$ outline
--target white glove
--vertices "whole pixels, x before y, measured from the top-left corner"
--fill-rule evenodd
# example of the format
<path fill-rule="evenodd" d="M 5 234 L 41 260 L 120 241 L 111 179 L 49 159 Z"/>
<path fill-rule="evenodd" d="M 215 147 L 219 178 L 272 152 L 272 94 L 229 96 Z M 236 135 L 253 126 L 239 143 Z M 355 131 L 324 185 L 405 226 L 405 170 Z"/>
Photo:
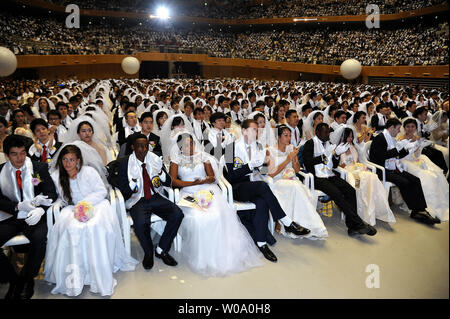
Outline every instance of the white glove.
<path fill-rule="evenodd" d="M 438 129 L 438 124 L 434 122 L 430 122 L 432 123 L 428 123 L 424 125 L 423 129 L 424 131 L 429 133 L 436 129 L 437 127 Z"/>
<path fill-rule="evenodd" d="M 405 140 L 397 141 L 396 144 L 397 151 L 401 151 L 400 150 L 405 148 L 410 142 L 410 140 L 409 140 L 403 139 Z"/>
<path fill-rule="evenodd" d="M 21 211 L 30 212 L 30 211 L 35 209 L 36 207 L 33 205 L 32 200 L 26 200 L 19 203 L 18 203 L 17 207 L 19 211 Z"/>
<path fill-rule="evenodd" d="M 348 150 L 350 145 L 348 144 L 350 143 L 346 143 L 344 144 L 342 143 L 338 145 L 335 149 L 336 154 L 339 155 L 340 155 L 344 153 Z"/>
<path fill-rule="evenodd" d="M 41 206 L 50 206 L 53 202 L 53 200 L 47 197 L 49 196 L 45 195 L 38 195 L 34 198 L 33 202 L 34 201 L 36 207 Z"/>
<path fill-rule="evenodd" d="M 44 214 L 45 213 L 44 209 L 40 208 L 35 208 L 29 212 L 26 219 L 25 220 L 26 223 L 31 226 L 36 225 Z"/>
<path fill-rule="evenodd" d="M 258 158 L 259 157 L 252 159 L 249 163 L 249 168 L 252 170 L 263 165 L 264 163 L 264 157 Z"/>
<path fill-rule="evenodd" d="M 418 143 L 416 142 L 412 142 L 408 143 L 405 147 L 405 149 L 411 153 L 415 151 L 418 147 Z"/>

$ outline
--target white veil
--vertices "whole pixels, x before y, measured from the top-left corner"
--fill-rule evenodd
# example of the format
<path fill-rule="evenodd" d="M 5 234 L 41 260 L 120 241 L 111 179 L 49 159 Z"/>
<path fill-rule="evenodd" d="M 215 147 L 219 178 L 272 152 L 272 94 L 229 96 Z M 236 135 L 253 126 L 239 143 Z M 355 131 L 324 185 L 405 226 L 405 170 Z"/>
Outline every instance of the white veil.
<path fill-rule="evenodd" d="M 58 150 L 54 156 L 49 166 L 49 174 L 53 173 L 56 169 L 57 160 L 63 148 L 68 145 L 74 145 L 78 147 L 81 151 L 82 156 L 83 160 L 83 165 L 92 167 L 97 170 L 107 190 L 110 186 L 106 178 L 107 172 L 106 168 L 103 164 L 101 157 L 95 149 L 84 142 L 79 140 L 68 143 L 64 143 Z"/>
<path fill-rule="evenodd" d="M 90 105 L 88 106 L 95 107 L 95 111 L 93 110 L 89 111 L 85 111 L 81 114 L 83 115 L 90 114 L 92 115 L 94 120 L 102 131 L 102 135 L 104 136 L 105 140 L 104 144 L 109 148 L 113 148 L 114 146 L 112 141 L 112 137 L 110 131 L 109 125 L 109 121 L 107 116 L 98 106 L 94 105 Z M 95 128 L 94 130 L 94 135 L 95 133 Z"/>
<path fill-rule="evenodd" d="M 169 114 L 169 110 L 163 109 L 159 109 L 153 112 L 153 119 L 154 123 L 152 132 L 157 135 L 159 136 L 161 134 L 160 132 L 160 128 L 159 130 L 157 120 L 157 116 L 160 112 L 164 112 L 169 118 L 170 112 Z"/>
<path fill-rule="evenodd" d="M 319 113 L 323 115 L 324 117 L 324 112 L 319 110 L 315 110 L 317 111 L 312 111 L 306 118 L 303 122 L 302 131 L 304 138 L 306 138 L 306 134 L 307 132 L 310 134 L 311 138 L 314 136 L 313 127 L 313 119 L 315 114 Z"/>
<path fill-rule="evenodd" d="M 170 152 L 170 160 L 175 163 L 179 165 L 194 166 L 201 162 L 203 163 L 209 161 L 213 169 L 215 175 L 216 181 L 220 178 L 219 170 L 217 160 L 211 155 L 203 151 L 203 147 L 200 142 L 196 139 L 195 135 L 186 131 L 182 131 L 175 134 L 174 137 L 175 142 L 172 146 Z M 194 155 L 190 156 L 183 155 L 177 142 L 178 137 L 182 134 L 186 134 L 190 135 L 193 139 L 194 143 Z"/>
<path fill-rule="evenodd" d="M 62 140 L 63 143 L 70 143 L 75 141 L 80 140 L 80 138 L 77 132 L 78 125 L 82 122 L 85 121 L 89 122 L 93 126 L 94 133 L 92 138 L 94 142 L 107 148 L 106 137 L 98 123 L 91 117 L 86 115 L 82 115 L 74 120 L 70 125 Z"/>
<path fill-rule="evenodd" d="M 275 129 L 273 129 L 268 119 L 263 113 L 258 111 L 253 111 L 255 112 L 250 113 L 247 118 L 250 119 L 254 119 L 254 118 L 258 113 L 264 116 L 265 122 L 265 126 L 262 132 L 261 133 L 259 127 L 258 130 L 258 142 L 259 142 L 264 146 L 262 147 L 266 147 L 266 145 L 271 146 L 275 146 L 277 143 L 277 138 L 275 134 Z"/>
<path fill-rule="evenodd" d="M 181 132 L 193 133 L 193 129 L 191 124 L 187 118 L 184 114 L 177 114 L 175 115 L 171 115 L 168 119 L 163 125 L 161 129 L 160 136 L 163 156 L 165 161 L 167 161 L 169 157 L 171 148 L 174 142 L 174 137 L 179 131 L 172 130 L 172 126 L 173 120 L 177 117 L 182 118 L 184 123 L 184 128 Z"/>
<path fill-rule="evenodd" d="M 354 127 L 349 125 L 340 125 L 337 129 L 330 134 L 330 142 L 336 146 L 340 144 L 341 143 L 345 143 L 347 142 L 343 141 L 343 136 L 345 129 L 351 129 L 353 133 L 353 145 L 358 153 L 359 159 L 361 163 L 361 161 L 365 162 L 367 160 L 367 156 L 365 155 L 364 148 L 365 143 L 358 144 L 357 139 L 357 133 Z"/>

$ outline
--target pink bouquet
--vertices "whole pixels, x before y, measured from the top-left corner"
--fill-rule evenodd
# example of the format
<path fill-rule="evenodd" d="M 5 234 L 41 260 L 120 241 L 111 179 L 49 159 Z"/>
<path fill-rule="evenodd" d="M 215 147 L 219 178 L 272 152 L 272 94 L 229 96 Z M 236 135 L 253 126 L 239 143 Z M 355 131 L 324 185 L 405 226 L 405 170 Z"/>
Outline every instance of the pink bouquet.
<path fill-rule="evenodd" d="M 90 203 L 85 201 L 81 201 L 75 206 L 74 215 L 75 219 L 76 219 L 80 222 L 86 222 L 90 219 L 92 218 L 93 212 L 93 207 Z"/>
<path fill-rule="evenodd" d="M 195 193 L 194 198 L 197 203 L 201 208 L 205 209 L 209 208 L 212 203 L 213 199 L 213 196 L 211 192 L 207 190 L 202 190 Z"/>
<path fill-rule="evenodd" d="M 292 168 L 288 168 L 284 170 L 282 176 L 283 179 L 287 179 L 292 180 L 294 179 L 296 175 L 295 174 L 295 170 Z"/>

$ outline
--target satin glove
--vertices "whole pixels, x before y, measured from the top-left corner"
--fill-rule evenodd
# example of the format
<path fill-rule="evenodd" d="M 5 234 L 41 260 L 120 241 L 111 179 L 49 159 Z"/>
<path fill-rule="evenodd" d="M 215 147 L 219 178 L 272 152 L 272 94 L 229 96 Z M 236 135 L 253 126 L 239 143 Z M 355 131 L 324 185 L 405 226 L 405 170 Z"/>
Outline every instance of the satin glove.
<path fill-rule="evenodd" d="M 397 141 L 396 145 L 397 151 L 401 151 L 400 150 L 405 148 L 410 142 L 411 144 L 411 141 L 409 140 L 403 139 L 405 140 Z"/>
<path fill-rule="evenodd" d="M 428 123 L 424 125 L 423 130 L 426 132 L 430 133 L 437 128 L 438 128 L 438 124 L 434 122 L 430 122 L 432 123 Z"/>
<path fill-rule="evenodd" d="M 37 195 L 34 199 L 33 201 L 35 206 L 37 207 L 40 206 L 50 206 L 53 202 L 53 200 L 47 197 L 49 196 L 45 195 Z"/>
<path fill-rule="evenodd" d="M 336 145 L 329 143 L 326 148 L 325 151 L 324 155 L 328 158 L 330 157 L 333 151 L 334 149 L 335 151 Z"/>
<path fill-rule="evenodd" d="M 36 208 L 34 204 L 33 206 L 33 200 L 26 200 L 19 203 L 18 203 L 17 207 L 19 211 L 22 211 L 29 212 L 35 209 Z"/>
<path fill-rule="evenodd" d="M 339 144 L 335 149 L 335 152 L 338 156 L 344 153 L 348 150 L 350 145 L 349 144 L 349 143 L 343 143 Z"/>
<path fill-rule="evenodd" d="M 161 170 L 163 163 L 162 158 L 160 157 L 156 157 L 153 163 L 154 167 L 158 168 L 158 170 Z"/>
<path fill-rule="evenodd" d="M 40 208 L 35 208 L 29 212 L 25 221 L 28 225 L 32 226 L 37 224 L 41 218 L 45 213 L 44 209 Z"/>

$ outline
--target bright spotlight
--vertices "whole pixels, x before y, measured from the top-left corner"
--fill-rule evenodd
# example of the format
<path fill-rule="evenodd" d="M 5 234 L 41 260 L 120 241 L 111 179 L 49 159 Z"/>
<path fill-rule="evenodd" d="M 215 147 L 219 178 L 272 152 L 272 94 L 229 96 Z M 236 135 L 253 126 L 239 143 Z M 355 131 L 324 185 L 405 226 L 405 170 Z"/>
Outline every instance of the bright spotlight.
<path fill-rule="evenodd" d="M 170 18 L 169 13 L 169 12 L 168 8 L 161 6 L 157 8 L 156 12 L 156 16 L 160 19 L 165 20 Z"/>

